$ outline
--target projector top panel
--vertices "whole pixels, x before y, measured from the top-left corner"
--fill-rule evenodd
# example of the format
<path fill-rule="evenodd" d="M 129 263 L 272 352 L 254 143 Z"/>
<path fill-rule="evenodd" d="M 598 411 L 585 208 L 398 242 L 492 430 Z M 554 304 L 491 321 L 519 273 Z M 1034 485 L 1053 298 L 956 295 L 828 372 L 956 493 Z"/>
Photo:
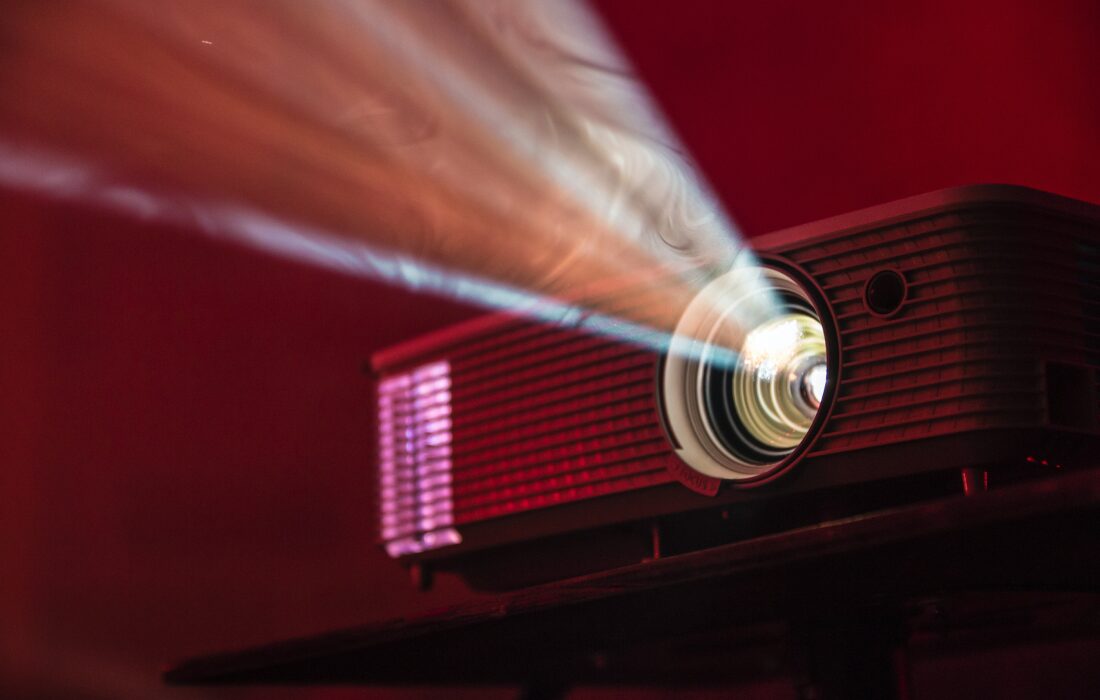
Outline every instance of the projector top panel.
<path fill-rule="evenodd" d="M 810 244 L 816 239 L 863 230 L 888 227 L 902 221 L 922 218 L 942 212 L 1000 205 L 1050 212 L 1060 216 L 1100 224 L 1100 205 L 1085 202 L 1021 186 L 1000 184 L 980 184 L 943 189 L 780 230 L 751 238 L 750 243 L 755 250 L 776 250 L 795 245 Z M 377 372 L 384 372 L 422 356 L 426 351 L 488 331 L 517 316 L 514 312 L 500 312 L 479 317 L 387 348 L 372 356 L 372 367 Z"/>
<path fill-rule="evenodd" d="M 1100 221 L 1100 205 L 1085 202 L 1021 186 L 1001 184 L 979 184 L 950 188 L 914 196 L 765 234 L 751 239 L 754 248 L 777 248 L 787 244 L 810 242 L 815 238 L 866 227 L 888 226 L 900 220 L 918 218 L 941 211 L 966 208 L 978 205 L 995 205 L 1002 204 L 1053 211 L 1065 216 L 1092 221 Z"/>

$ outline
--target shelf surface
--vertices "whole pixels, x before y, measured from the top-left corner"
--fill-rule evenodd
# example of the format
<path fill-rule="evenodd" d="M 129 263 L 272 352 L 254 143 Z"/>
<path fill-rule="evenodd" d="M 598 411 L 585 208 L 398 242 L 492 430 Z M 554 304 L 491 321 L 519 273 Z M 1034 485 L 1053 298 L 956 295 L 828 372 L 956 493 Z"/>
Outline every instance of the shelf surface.
<path fill-rule="evenodd" d="M 934 655 L 962 647 L 1026 643 L 1031 639 L 1100 638 L 1100 582 L 1096 541 L 1100 516 L 1100 470 L 1066 474 L 966 497 L 962 496 L 891 509 L 494 596 L 429 614 L 186 660 L 165 673 L 171 684 L 284 683 L 440 684 L 620 683 L 644 684 L 733 682 L 797 673 L 800 650 L 820 630 L 878 635 L 902 629 L 907 647 Z"/>

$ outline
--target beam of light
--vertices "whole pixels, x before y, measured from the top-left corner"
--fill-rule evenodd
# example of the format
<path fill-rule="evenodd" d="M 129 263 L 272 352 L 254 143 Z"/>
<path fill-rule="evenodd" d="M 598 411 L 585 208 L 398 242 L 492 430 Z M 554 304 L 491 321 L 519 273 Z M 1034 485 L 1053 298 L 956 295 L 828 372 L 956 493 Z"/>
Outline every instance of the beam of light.
<path fill-rule="evenodd" d="M 0 176 L 7 184 L 163 220 L 292 259 L 593 330 L 662 348 L 686 305 L 712 277 L 752 259 L 592 11 L 578 1 L 444 0 L 413 2 L 342 0 L 244 2 L 101 0 L 64 5 L 28 3 L 10 11 L 1 29 Z"/>

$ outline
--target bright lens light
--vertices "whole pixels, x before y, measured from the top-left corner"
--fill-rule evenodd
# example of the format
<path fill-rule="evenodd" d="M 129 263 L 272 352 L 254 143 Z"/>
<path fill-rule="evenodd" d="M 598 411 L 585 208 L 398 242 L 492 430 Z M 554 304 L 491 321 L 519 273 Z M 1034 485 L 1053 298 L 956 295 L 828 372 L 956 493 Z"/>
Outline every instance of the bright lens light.
<path fill-rule="evenodd" d="M 821 323 L 814 317 L 802 311 L 785 315 L 765 323 L 748 333 L 742 346 L 741 359 L 733 373 L 731 390 L 735 412 L 749 438 L 767 450 L 789 450 L 797 446 L 807 433 L 820 405 L 820 398 L 811 403 L 804 391 L 803 383 L 814 368 L 822 367 L 825 360 L 825 341 Z"/>
<path fill-rule="evenodd" d="M 812 366 L 809 370 L 805 372 L 802 378 L 802 386 L 804 395 L 807 401 L 811 403 L 816 408 L 820 406 L 823 396 L 827 380 L 827 368 L 826 363 L 822 362 Z"/>

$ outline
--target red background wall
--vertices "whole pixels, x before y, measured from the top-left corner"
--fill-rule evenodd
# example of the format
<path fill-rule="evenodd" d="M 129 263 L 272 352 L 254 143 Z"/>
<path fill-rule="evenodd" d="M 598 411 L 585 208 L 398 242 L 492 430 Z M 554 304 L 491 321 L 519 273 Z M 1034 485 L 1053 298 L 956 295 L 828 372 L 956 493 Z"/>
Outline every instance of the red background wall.
<path fill-rule="evenodd" d="M 268 697 L 268 691 L 196 692 L 158 687 L 160 664 L 195 652 L 234 647 L 427 609 L 469 596 L 459 583 L 444 579 L 431 595 L 413 594 L 400 571 L 373 547 L 369 528 L 372 387 L 359 368 L 374 349 L 476 312 L 448 302 L 309 269 L 175 231 L 4 191 L 0 201 L 0 567 L 0 694 L 91 697 Z M 978 181 L 1014 182 L 1100 202 L 1099 10 L 1095 2 L 900 3 L 645 3 L 605 0 L 598 3 L 732 214 L 749 235 L 937 188 Z M 1056 654 L 1042 650 L 1012 657 L 982 657 L 918 671 L 918 687 L 933 697 L 991 682 L 1023 698 L 1039 688 Z M 314 697 L 358 697 L 359 691 L 312 691 Z M 758 691 L 787 695 L 779 685 Z"/>

